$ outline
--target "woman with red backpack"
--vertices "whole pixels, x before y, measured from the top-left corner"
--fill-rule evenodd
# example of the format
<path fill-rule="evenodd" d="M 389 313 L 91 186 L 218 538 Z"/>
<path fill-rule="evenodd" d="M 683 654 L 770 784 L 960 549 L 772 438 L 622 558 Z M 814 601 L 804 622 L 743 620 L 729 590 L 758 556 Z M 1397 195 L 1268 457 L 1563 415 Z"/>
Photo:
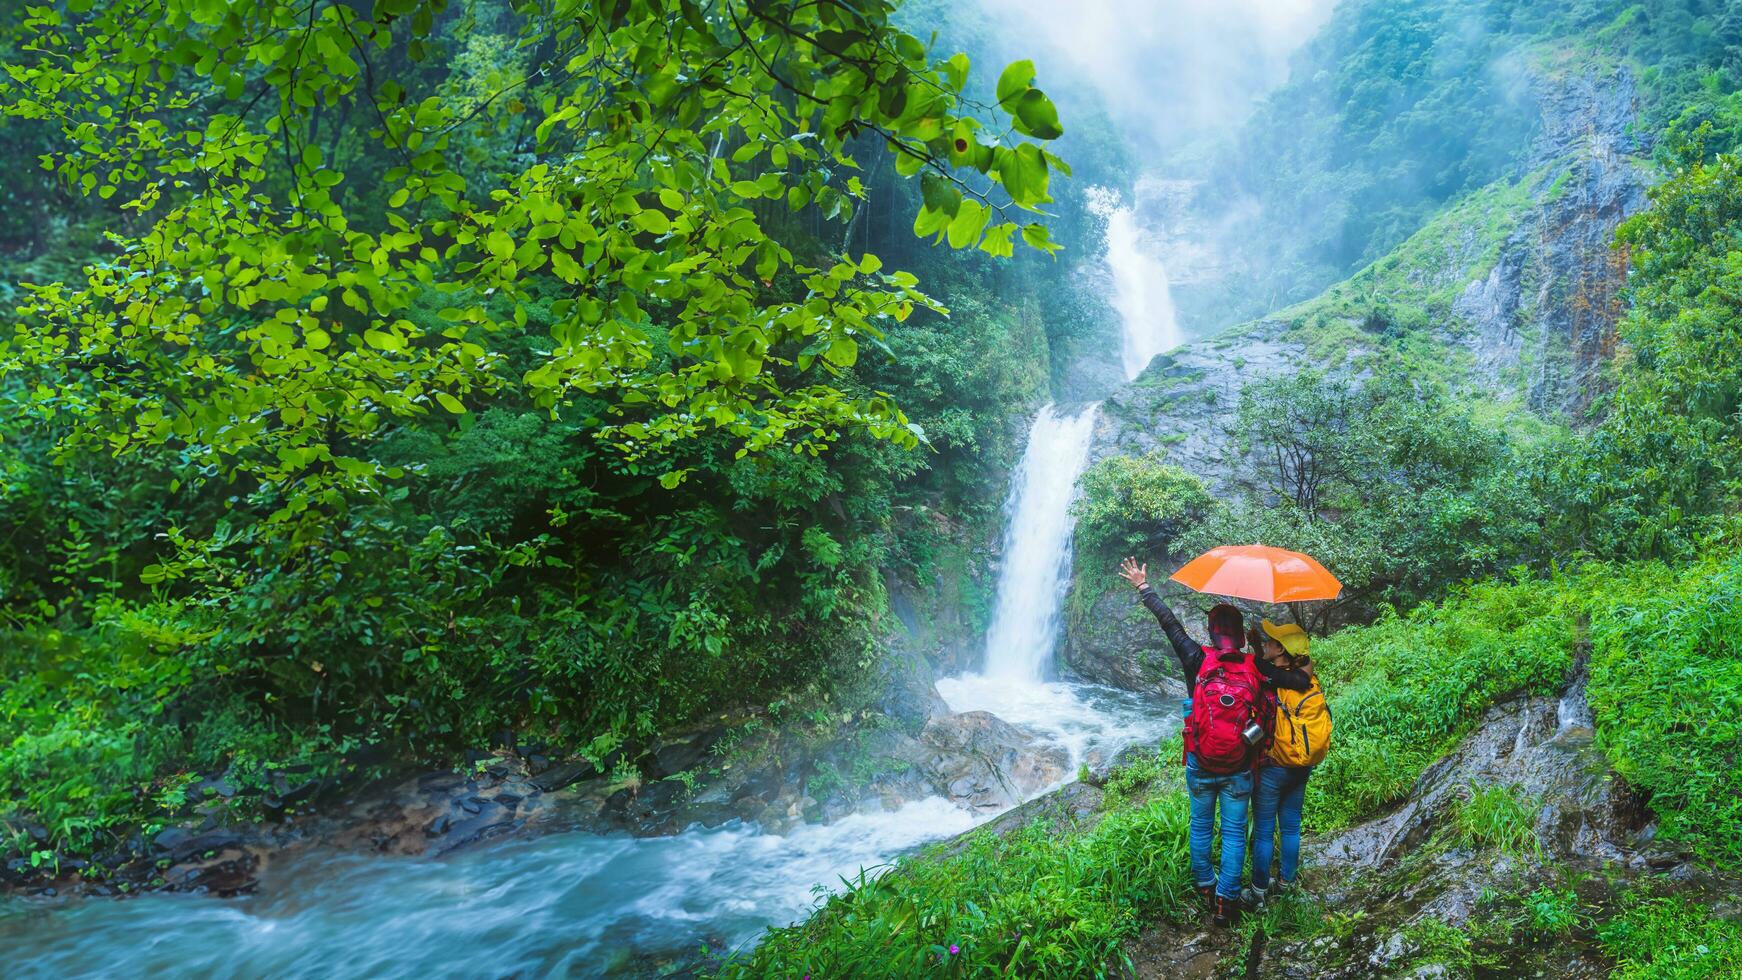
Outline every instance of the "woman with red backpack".
<path fill-rule="evenodd" d="M 1147 567 L 1128 557 L 1121 564 L 1120 573 L 1138 592 L 1144 606 L 1156 616 L 1180 662 L 1186 687 L 1184 763 L 1191 810 L 1189 841 L 1194 884 L 1210 909 L 1215 926 L 1229 926 L 1238 914 L 1246 852 L 1248 811 L 1253 789 L 1254 768 L 1268 753 L 1273 715 L 1264 689 L 1265 683 L 1303 691 L 1311 681 L 1304 674 L 1275 667 L 1242 651 L 1246 633 L 1240 611 L 1230 604 L 1219 604 L 1208 611 L 1209 644 L 1197 644 L 1147 580 Z M 1219 812 L 1222 843 L 1218 862 L 1212 863 L 1211 845 Z"/>

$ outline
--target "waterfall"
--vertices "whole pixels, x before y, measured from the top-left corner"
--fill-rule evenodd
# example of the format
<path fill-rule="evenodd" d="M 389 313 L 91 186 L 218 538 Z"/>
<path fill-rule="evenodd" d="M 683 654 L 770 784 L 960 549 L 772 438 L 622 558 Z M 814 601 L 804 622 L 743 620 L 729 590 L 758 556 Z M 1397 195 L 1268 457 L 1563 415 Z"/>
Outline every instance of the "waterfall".
<path fill-rule="evenodd" d="M 1090 207 L 1107 222 L 1104 261 L 1113 282 L 1112 303 L 1121 320 L 1121 358 L 1126 380 L 1134 380 L 1157 355 L 1178 346 L 1182 341 L 1166 267 L 1152 243 L 1146 240 L 1133 206 L 1125 204 L 1115 191 L 1095 187 L 1089 194 Z"/>
<path fill-rule="evenodd" d="M 1050 402 L 1037 414 L 1007 502 L 1004 559 L 997 585 L 995 614 L 987 636 L 984 675 L 1002 680 L 1037 681 L 1043 677 L 1055 647 L 1060 610 L 1069 580 L 1072 521 L 1069 510 L 1077 479 L 1086 465 L 1098 404 L 1092 404 L 1074 414 L 1061 414 Z"/>

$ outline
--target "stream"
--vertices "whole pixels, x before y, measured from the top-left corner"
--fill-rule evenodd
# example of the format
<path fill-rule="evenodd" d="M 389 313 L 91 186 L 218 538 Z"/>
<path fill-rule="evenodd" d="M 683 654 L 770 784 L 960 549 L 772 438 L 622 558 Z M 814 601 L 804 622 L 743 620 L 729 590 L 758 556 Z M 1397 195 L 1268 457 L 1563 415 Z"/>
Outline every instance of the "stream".
<path fill-rule="evenodd" d="M 0 900 L 0 941 L 7 977 L 55 978 L 165 975 L 212 977 L 600 976 L 645 974 L 658 963 L 694 959 L 705 946 L 715 951 L 744 950 L 768 927 L 800 920 L 845 878 L 878 873 L 896 858 L 931 842 L 955 836 L 995 815 L 969 813 L 939 795 L 884 812 L 862 812 L 779 836 L 739 822 L 664 837 L 603 836 L 576 831 L 491 843 L 434 860 L 315 848 L 274 858 L 256 893 L 231 900 L 159 892 L 125 900 Z M 1126 746 L 1157 741 L 1179 724 L 1173 705 L 1126 691 L 1060 680 L 1051 669 L 1070 575 L 1071 503 L 1089 455 L 1098 403 L 1065 408 L 1049 404 L 1038 412 L 1011 487 L 997 599 L 981 673 L 939 679 L 937 689 L 953 711 L 988 711 L 1066 749 L 1070 762 L 1060 785 L 1084 763 L 1104 765 Z M 1098 201 L 1109 224 L 1106 261 L 1122 326 L 1121 358 L 1128 380 L 1180 339 L 1160 261 L 1147 251 L 1133 213 L 1109 194 Z"/>

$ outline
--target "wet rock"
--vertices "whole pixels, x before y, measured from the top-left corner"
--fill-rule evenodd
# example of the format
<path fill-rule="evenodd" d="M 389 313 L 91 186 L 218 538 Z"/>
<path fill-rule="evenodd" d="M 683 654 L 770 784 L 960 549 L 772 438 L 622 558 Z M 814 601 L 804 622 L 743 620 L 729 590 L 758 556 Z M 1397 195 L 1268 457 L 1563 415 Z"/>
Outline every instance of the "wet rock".
<path fill-rule="evenodd" d="M 439 771 L 426 774 L 420 777 L 417 782 L 417 786 L 421 791 L 432 794 L 449 792 L 467 785 L 469 781 L 464 777 L 457 773 L 449 771 Z"/>
<path fill-rule="evenodd" d="M 909 734 L 916 734 L 939 704 L 930 700 L 936 693 L 929 690 L 932 679 L 975 669 L 979 663 L 982 628 L 964 612 L 991 593 L 994 574 L 987 556 L 997 553 L 997 528 L 987 525 L 992 536 L 970 549 L 969 563 L 961 576 L 941 576 L 922 585 L 892 574 L 885 582 L 893 621 L 882 640 L 883 655 L 878 667 L 887 697 L 879 707 L 900 723 Z M 936 530 L 948 539 L 962 539 L 962 529 L 941 512 L 928 512 L 916 519 L 936 522 Z"/>
<path fill-rule="evenodd" d="M 154 845 L 171 860 L 178 862 L 197 855 L 240 845 L 243 839 L 241 834 L 230 830 L 219 830 L 197 833 L 181 828 L 168 828 L 154 837 Z"/>
<path fill-rule="evenodd" d="M 1410 948 L 1404 936 L 1400 933 L 1392 933 L 1367 956 L 1367 965 L 1383 971 L 1407 955 Z"/>
<path fill-rule="evenodd" d="M 1069 760 L 1065 748 L 1044 742 L 1032 731 L 1013 725 L 981 710 L 932 719 L 922 732 L 917 744 L 923 753 L 918 763 L 932 781 L 960 806 L 979 812 L 1003 810 L 1022 802 L 1063 777 Z"/>
<path fill-rule="evenodd" d="M 195 782 L 188 787 L 187 793 L 190 799 L 197 800 L 203 800 L 213 796 L 225 799 L 233 798 L 237 793 L 237 787 L 225 777 L 208 777 Z"/>
<path fill-rule="evenodd" d="M 162 874 L 163 887 L 172 891 L 214 894 L 222 898 L 251 892 L 258 884 L 257 873 L 260 863 L 261 848 L 246 845 L 239 834 L 232 833 L 218 846 L 187 850 L 197 843 L 212 843 L 218 835 L 203 835 L 193 840 L 183 842 L 178 851 L 187 851 L 184 857 L 176 859 Z"/>
<path fill-rule="evenodd" d="M 506 834 L 516 827 L 512 812 L 506 808 L 491 804 L 479 807 L 476 813 L 468 812 L 458 816 L 450 823 L 446 835 L 431 843 L 429 854 L 437 855 L 449 852 L 459 847 Z"/>
<path fill-rule="evenodd" d="M 694 768 L 707 758 L 708 751 L 721 735 L 716 730 L 697 734 L 686 739 L 664 742 L 653 751 L 652 777 L 662 779 Z"/>
<path fill-rule="evenodd" d="M 582 780 L 592 778 L 598 774 L 591 763 L 585 760 L 577 760 L 556 764 L 532 776 L 528 783 L 542 792 L 554 792 Z"/>

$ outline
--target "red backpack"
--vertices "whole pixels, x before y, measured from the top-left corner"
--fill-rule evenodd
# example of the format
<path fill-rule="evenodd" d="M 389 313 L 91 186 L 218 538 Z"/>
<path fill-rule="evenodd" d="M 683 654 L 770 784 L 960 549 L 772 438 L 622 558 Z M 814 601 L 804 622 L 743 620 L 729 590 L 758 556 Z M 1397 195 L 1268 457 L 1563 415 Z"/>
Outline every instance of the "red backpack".
<path fill-rule="evenodd" d="M 1214 775 L 1232 775 L 1249 769 L 1266 740 L 1262 738 L 1255 744 L 1247 741 L 1243 733 L 1249 725 L 1256 724 L 1267 730 L 1260 675 L 1252 658 L 1237 652 L 1204 647 L 1205 657 L 1198 674 L 1190 713 L 1184 728 L 1185 751 L 1196 756 L 1197 768 Z"/>

